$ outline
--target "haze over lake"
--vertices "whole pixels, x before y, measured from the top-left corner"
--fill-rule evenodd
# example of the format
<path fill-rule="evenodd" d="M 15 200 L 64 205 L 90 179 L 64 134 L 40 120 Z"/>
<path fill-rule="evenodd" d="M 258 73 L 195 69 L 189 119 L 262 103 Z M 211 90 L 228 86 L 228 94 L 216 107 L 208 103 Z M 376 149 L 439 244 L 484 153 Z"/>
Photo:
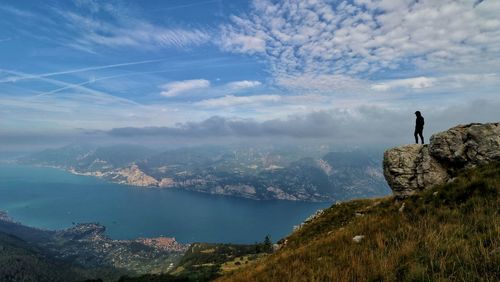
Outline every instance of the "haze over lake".
<path fill-rule="evenodd" d="M 70 227 L 75 223 L 98 222 L 106 226 L 108 235 L 115 239 L 129 239 L 139 237 L 154 237 L 162 235 L 172 237 L 183 243 L 202 241 L 211 242 L 252 243 L 261 240 L 269 233 L 275 241 L 290 233 L 292 228 L 319 209 L 327 207 L 332 203 L 312 203 L 281 201 L 257 201 L 231 197 L 218 196 L 170 189 L 151 189 L 110 183 L 91 177 L 74 175 L 57 169 L 3 164 L 0 167 L 0 210 L 7 211 L 10 217 L 24 224 L 40 228 L 59 229 Z"/>

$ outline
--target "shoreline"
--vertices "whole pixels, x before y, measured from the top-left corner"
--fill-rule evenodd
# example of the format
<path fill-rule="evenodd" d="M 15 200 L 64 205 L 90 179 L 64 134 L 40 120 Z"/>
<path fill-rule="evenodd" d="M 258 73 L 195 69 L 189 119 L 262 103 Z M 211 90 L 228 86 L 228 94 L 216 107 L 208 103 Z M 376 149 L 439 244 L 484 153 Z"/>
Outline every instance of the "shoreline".
<path fill-rule="evenodd" d="M 48 165 L 32 164 L 25 164 L 19 163 L 14 161 L 14 162 L 8 164 L 18 165 L 23 166 L 43 168 L 50 168 L 69 173 L 73 175 L 89 177 L 100 180 L 106 183 L 110 183 L 115 184 L 133 187 L 136 188 L 141 188 L 155 190 L 171 190 L 184 191 L 219 197 L 226 197 L 256 201 L 284 201 L 288 202 L 309 203 L 332 203 L 341 202 L 346 200 L 326 200 L 322 201 L 318 200 L 283 199 L 276 198 L 270 199 L 262 199 L 254 197 L 247 197 L 244 195 L 236 195 L 220 193 L 214 193 L 206 191 L 187 188 L 175 187 L 164 187 L 157 185 L 137 185 L 133 183 L 120 181 L 113 181 L 109 179 L 105 178 L 105 173 L 98 175 L 91 172 L 79 172 L 73 169 L 68 169 L 61 166 Z"/>
<path fill-rule="evenodd" d="M 53 234 L 62 233 L 70 231 L 78 227 L 85 226 L 92 226 L 96 228 L 102 228 L 102 236 L 104 239 L 122 243 L 140 242 L 146 245 L 155 243 L 155 241 L 159 241 L 170 240 L 170 242 L 189 247 L 193 243 L 182 243 L 177 241 L 175 237 L 173 237 L 162 235 L 153 237 L 149 237 L 139 236 L 135 238 L 131 239 L 114 239 L 105 234 L 106 226 L 98 222 L 94 222 L 76 223 L 71 226 L 66 228 L 56 229 L 42 228 L 25 224 L 15 219 L 9 215 L 8 211 L 0 210 L 0 222 L 14 225 L 30 229 L 34 231 L 45 232 Z M 3 232 L 11 234 L 10 232 L 4 231 Z"/>

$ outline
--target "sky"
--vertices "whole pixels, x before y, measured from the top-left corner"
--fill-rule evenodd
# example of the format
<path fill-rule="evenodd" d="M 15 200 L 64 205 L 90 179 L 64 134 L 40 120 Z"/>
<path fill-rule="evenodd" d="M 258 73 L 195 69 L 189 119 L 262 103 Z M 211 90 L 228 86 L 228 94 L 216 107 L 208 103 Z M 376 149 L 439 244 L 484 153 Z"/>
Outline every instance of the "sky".
<path fill-rule="evenodd" d="M 333 140 L 338 143 L 396 143 L 413 141 L 414 112 L 419 109 L 426 119 L 425 136 L 461 123 L 500 121 L 500 1 L 492 0 L 419 0 L 364 0 L 342 1 L 318 0 L 242 0 L 94 1 L 25 1 L 3 0 L 0 6 L 0 151 L 35 145 L 43 146 L 82 140 L 115 140 L 119 142 L 149 138 L 154 140 L 174 138 L 192 139 L 273 138 Z"/>

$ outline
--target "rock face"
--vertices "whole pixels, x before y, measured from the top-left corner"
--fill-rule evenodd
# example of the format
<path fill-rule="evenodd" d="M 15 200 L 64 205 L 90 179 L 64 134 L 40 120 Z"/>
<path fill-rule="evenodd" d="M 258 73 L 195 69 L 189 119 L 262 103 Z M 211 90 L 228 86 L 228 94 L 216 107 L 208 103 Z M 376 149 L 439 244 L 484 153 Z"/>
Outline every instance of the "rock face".
<path fill-rule="evenodd" d="M 456 169 L 467 168 L 497 160 L 500 160 L 500 123 L 477 124 L 460 125 L 443 132 L 431 136 L 430 149 L 434 158 L 445 164 L 448 168 L 456 171 Z"/>
<path fill-rule="evenodd" d="M 146 187 L 151 186 L 156 186 L 158 185 L 158 181 L 154 178 L 146 174 L 142 171 L 140 170 L 138 166 L 134 164 L 130 168 L 126 168 L 119 171 L 118 174 L 122 175 L 122 176 L 126 177 L 126 181 L 125 183 L 134 185 L 138 186 L 142 186 Z"/>
<path fill-rule="evenodd" d="M 385 152 L 383 165 L 385 177 L 395 196 L 404 197 L 435 185 L 444 183 L 455 175 L 460 169 L 469 168 L 494 161 L 500 161 L 500 123 L 481 124 L 475 123 L 466 125 L 460 125 L 434 135 L 430 139 L 430 145 L 407 145 L 390 149 Z"/>
<path fill-rule="evenodd" d="M 384 173 L 386 180 L 396 196 L 407 196 L 412 194 L 416 191 L 424 189 L 438 183 L 444 183 L 449 177 L 445 168 L 431 156 L 427 145 L 407 145 L 387 150 L 384 154 Z"/>

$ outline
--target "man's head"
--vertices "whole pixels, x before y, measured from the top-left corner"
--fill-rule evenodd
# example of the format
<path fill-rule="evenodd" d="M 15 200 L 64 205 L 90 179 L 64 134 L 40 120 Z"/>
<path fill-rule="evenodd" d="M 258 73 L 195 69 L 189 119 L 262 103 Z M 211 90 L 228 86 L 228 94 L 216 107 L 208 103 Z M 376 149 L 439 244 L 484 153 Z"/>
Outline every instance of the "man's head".
<path fill-rule="evenodd" d="M 417 117 L 421 116 L 421 112 L 420 111 L 416 111 L 415 114 Z"/>

